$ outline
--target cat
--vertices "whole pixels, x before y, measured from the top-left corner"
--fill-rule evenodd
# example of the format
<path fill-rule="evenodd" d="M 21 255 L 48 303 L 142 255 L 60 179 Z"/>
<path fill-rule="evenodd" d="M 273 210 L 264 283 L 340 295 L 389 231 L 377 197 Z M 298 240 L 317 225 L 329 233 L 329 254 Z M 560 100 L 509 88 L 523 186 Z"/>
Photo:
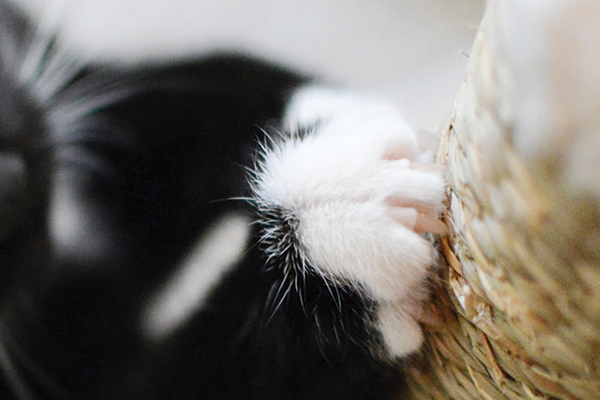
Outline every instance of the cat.
<path fill-rule="evenodd" d="M 441 234 L 445 186 L 442 168 L 428 162 L 415 134 L 395 108 L 379 100 L 324 84 L 313 78 L 242 54 L 222 54 L 153 65 L 120 66 L 85 63 L 46 36 L 4 0 L 0 2 L 0 335 L 1 397 L 11 399 L 396 399 L 402 360 L 419 349 L 423 339 L 419 322 L 422 304 L 427 298 L 426 274 L 436 260 L 436 251 L 423 233 Z"/>

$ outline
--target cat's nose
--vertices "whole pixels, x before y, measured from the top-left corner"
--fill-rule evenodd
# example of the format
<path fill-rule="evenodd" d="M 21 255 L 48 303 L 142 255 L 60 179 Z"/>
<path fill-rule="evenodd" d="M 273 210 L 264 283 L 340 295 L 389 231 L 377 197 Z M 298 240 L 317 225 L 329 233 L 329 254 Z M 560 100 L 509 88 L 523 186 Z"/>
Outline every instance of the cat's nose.
<path fill-rule="evenodd" d="M 20 155 L 10 152 L 0 152 L 0 242 L 8 236 L 18 227 L 24 216 L 26 208 L 27 198 L 27 166 L 24 160 Z"/>

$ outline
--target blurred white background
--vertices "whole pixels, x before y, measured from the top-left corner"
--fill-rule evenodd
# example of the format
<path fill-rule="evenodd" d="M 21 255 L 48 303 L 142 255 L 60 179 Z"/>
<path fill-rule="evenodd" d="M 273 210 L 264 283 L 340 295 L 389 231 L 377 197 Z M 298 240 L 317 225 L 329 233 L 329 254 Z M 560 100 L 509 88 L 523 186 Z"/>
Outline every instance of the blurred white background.
<path fill-rule="evenodd" d="M 484 6 L 484 0 L 12 0 L 28 10 L 40 24 L 48 29 L 58 28 L 62 39 L 89 57 L 120 62 L 140 62 L 150 59 L 169 59 L 224 49 L 243 51 L 299 69 L 365 92 L 387 98 L 399 106 L 409 123 L 416 128 L 436 131 L 450 111 L 455 93 L 459 86 L 468 60 L 468 56 Z"/>

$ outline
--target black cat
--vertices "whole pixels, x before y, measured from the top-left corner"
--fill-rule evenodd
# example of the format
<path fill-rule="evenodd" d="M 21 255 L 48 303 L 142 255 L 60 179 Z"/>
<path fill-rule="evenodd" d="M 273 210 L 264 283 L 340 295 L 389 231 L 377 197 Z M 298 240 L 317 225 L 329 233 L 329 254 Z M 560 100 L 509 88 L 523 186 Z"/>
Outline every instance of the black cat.
<path fill-rule="evenodd" d="M 427 295 L 423 279 L 436 254 L 421 232 L 441 232 L 437 216 L 443 207 L 444 183 L 440 169 L 421 162 L 416 137 L 391 105 L 319 84 L 307 77 L 246 57 L 225 55 L 177 63 L 130 68 L 83 63 L 36 30 L 8 4 L 0 0 L 0 360 L 3 399 L 384 399 L 393 398 L 399 378 L 397 362 L 421 346 L 420 305 Z"/>

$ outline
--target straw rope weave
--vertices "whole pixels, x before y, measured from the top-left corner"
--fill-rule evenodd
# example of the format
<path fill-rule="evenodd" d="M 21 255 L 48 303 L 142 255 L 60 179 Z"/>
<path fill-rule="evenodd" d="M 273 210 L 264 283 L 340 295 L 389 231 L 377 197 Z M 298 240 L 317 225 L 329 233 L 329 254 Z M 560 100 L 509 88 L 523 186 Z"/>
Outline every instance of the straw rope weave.
<path fill-rule="evenodd" d="M 436 323 L 425 326 L 426 341 L 423 355 L 410 362 L 406 370 L 412 397 L 419 399 L 600 399 L 600 214 L 598 204 L 563 187 L 551 162 L 524 160 L 512 145 L 514 113 L 511 109 L 518 92 L 511 69 L 507 64 L 501 39 L 503 18 L 502 0 L 490 1 L 469 62 L 468 72 L 458 95 L 450 123 L 443 135 L 439 159 L 448 167 L 450 205 L 447 219 L 450 235 L 439 243 L 444 259 L 428 313 L 436 318 Z"/>

